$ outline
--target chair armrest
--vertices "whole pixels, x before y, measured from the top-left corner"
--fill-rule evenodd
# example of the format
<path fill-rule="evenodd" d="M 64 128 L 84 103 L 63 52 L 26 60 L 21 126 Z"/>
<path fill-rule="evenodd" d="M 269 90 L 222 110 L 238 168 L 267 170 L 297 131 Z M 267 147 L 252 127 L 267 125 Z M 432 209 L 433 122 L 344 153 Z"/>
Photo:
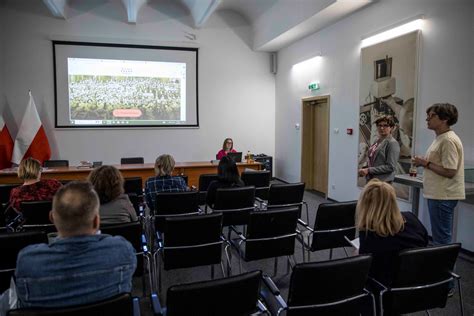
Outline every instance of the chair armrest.
<path fill-rule="evenodd" d="M 233 231 L 233 232 L 237 234 L 240 239 L 245 241 L 246 239 L 243 235 L 243 233 L 239 231 L 232 225 L 228 227 Z"/>
<path fill-rule="evenodd" d="M 367 281 L 368 281 L 367 283 L 378 288 L 380 290 L 382 290 L 387 291 L 389 288 L 380 282 L 375 279 L 371 277 L 368 277 Z"/>
<path fill-rule="evenodd" d="M 314 231 L 307 223 L 300 219 L 298 219 L 297 224 L 302 226 L 304 227 L 311 232 L 314 233 Z"/>
<path fill-rule="evenodd" d="M 455 278 L 459 280 L 461 277 L 461 276 L 451 271 L 448 273 Z"/>
<path fill-rule="evenodd" d="M 139 298 L 137 297 L 133 297 L 132 299 L 133 315 L 134 316 L 140 316 L 141 314 L 140 309 L 140 305 Z"/>
<path fill-rule="evenodd" d="M 272 293 L 272 294 L 276 295 L 280 295 L 280 291 L 273 281 L 269 276 L 265 276 L 264 274 L 263 279 L 263 281 L 265 285 L 269 288 Z"/>
<path fill-rule="evenodd" d="M 159 316 L 163 316 L 163 310 L 158 297 L 156 293 L 152 293 L 151 296 L 151 302 L 152 308 L 154 315 Z"/>

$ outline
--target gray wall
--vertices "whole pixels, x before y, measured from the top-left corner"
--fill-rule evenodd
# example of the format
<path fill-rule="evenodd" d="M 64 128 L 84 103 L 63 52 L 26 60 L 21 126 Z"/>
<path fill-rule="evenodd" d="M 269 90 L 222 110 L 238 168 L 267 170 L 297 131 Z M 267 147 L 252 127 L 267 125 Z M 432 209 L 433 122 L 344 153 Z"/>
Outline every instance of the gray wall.
<path fill-rule="evenodd" d="M 453 103 L 459 108 L 461 115 L 459 122 L 453 127 L 464 143 L 466 161 L 474 161 L 474 129 L 472 123 L 474 119 L 473 84 L 473 21 L 474 2 L 463 0 L 450 1 L 438 0 L 418 0 L 414 1 L 382 0 L 371 5 L 325 29 L 293 44 L 278 53 L 279 61 L 276 82 L 276 176 L 289 181 L 296 181 L 300 180 L 301 130 L 294 129 L 295 123 L 301 123 L 301 98 L 311 95 L 306 87 L 310 81 L 320 81 L 321 89 L 317 94 L 329 94 L 331 98 L 330 112 L 329 185 L 329 197 L 339 201 L 357 199 L 361 190 L 356 186 L 357 170 L 360 56 L 361 38 L 367 35 L 420 14 L 426 15 L 421 37 L 421 46 L 417 98 L 415 154 L 423 154 L 434 138 L 433 132 L 426 129 L 425 110 L 432 103 L 445 101 Z M 471 233 L 474 228 L 474 206 L 462 203 L 459 207 L 459 239 L 467 249 L 474 250 L 474 240 Z M 291 67 L 296 63 L 315 56 L 318 52 L 322 52 L 322 59 L 312 67 L 301 70 Z M 425 223 L 429 228 L 429 222 L 424 202 L 420 213 Z M 352 136 L 345 133 L 346 128 L 353 128 L 355 132 Z M 403 209 L 410 209 L 409 205 L 401 203 Z"/>
<path fill-rule="evenodd" d="M 262 152 L 273 155 L 275 140 L 274 118 L 275 114 L 275 80 L 269 69 L 269 57 L 267 53 L 253 52 L 249 46 L 251 29 L 241 16 L 225 11 L 214 14 L 202 29 L 197 30 L 191 27 L 191 19 L 186 10 L 175 1 L 160 2 L 159 8 L 155 2 L 149 2 L 141 9 L 137 26 L 126 23 L 125 11 L 120 1 L 98 2 L 74 2 L 75 7 L 67 12 L 68 20 L 54 19 L 41 0 L 9 1 L 3 12 L 4 33 L 0 39 L 4 52 L 0 59 L 1 76 L 5 82 L 2 95 L 7 100 L 0 105 L 12 114 L 8 123 L 14 137 L 28 101 L 28 89 L 32 90 L 39 113 L 52 146 L 53 158 L 69 159 L 73 165 L 82 160 L 99 160 L 105 163 L 118 163 L 121 156 L 144 156 L 146 162 L 153 162 L 158 154 L 167 153 L 174 155 L 177 161 L 207 161 L 214 158 L 225 137 L 233 137 L 236 150 Z M 54 128 L 54 89 L 51 39 L 66 40 L 199 47 L 199 107 L 200 129 L 139 129 L 107 130 L 63 130 Z M 191 41 L 186 38 L 187 33 L 197 34 L 197 41 Z"/>

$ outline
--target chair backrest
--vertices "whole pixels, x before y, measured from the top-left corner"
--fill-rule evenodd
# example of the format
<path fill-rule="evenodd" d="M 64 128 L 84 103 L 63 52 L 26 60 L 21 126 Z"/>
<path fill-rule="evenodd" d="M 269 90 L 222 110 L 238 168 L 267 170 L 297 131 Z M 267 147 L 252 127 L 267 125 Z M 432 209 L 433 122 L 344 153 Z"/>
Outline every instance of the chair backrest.
<path fill-rule="evenodd" d="M 218 175 L 216 174 L 201 174 L 199 177 L 199 191 L 207 191 L 208 188 L 210 183 L 213 181 L 218 180 Z"/>
<path fill-rule="evenodd" d="M 188 185 L 188 176 L 183 174 L 179 174 L 181 175 L 177 175 L 182 178 L 183 178 L 184 182 L 185 180 L 186 185 Z"/>
<path fill-rule="evenodd" d="M 143 269 L 142 230 L 141 224 L 138 222 L 130 222 L 132 223 L 116 224 L 106 225 L 102 225 L 100 229 L 102 234 L 108 234 L 114 236 L 121 236 L 131 243 L 135 250 L 137 254 L 137 267 L 135 271 L 134 276 L 139 276 L 143 275 L 144 271 Z"/>
<path fill-rule="evenodd" d="M 38 231 L 34 232 L 4 233 L 0 234 L 0 249 L 1 255 L 0 266 L 0 270 L 15 269 L 17 260 L 18 253 L 25 247 L 32 244 L 43 243 L 47 243 L 48 241 L 46 233 Z M 14 270 L 0 273 L 0 293 L 9 288 L 10 283 L 10 278 L 13 274 Z"/>
<path fill-rule="evenodd" d="M 292 255 L 294 251 L 296 235 L 296 231 L 299 209 L 298 207 L 292 207 L 283 209 L 251 212 L 247 228 L 245 248 L 245 260 L 248 261 L 274 257 Z"/>
<path fill-rule="evenodd" d="M 164 270 L 214 264 L 220 263 L 221 259 L 222 243 L 221 239 L 222 225 L 222 214 L 217 213 L 206 215 L 200 215 L 177 217 L 169 217 L 165 219 L 165 228 L 163 234 L 164 247 L 163 254 Z"/>
<path fill-rule="evenodd" d="M 328 261 L 297 264 L 294 268 L 291 276 L 288 297 L 288 303 L 289 309 L 287 315 L 294 315 L 304 310 L 292 310 L 292 307 L 314 305 L 334 302 L 346 299 L 363 293 L 364 287 L 367 281 L 372 259 L 370 255 L 361 255 L 353 257 Z M 337 306 L 329 307 L 323 311 L 337 315 L 359 315 L 359 311 L 358 306 L 360 302 L 351 302 Z M 308 308 L 308 314 L 320 314 L 316 311 Z"/>
<path fill-rule="evenodd" d="M 131 177 L 127 178 L 124 178 L 124 190 L 126 194 L 134 193 L 138 196 L 144 195 L 143 194 L 143 182 L 141 177 Z"/>
<path fill-rule="evenodd" d="M 43 309 L 45 308 L 38 309 L 30 308 L 13 310 L 9 311 L 8 315 L 13 316 L 72 316 L 95 315 L 106 315 L 129 316 L 133 315 L 133 309 L 132 298 L 129 293 L 125 293 L 104 301 L 78 306 L 66 307 L 50 309 Z"/>
<path fill-rule="evenodd" d="M 265 187 L 269 187 L 270 183 L 270 171 L 268 171 L 262 170 L 264 171 L 250 171 L 246 172 L 246 171 L 242 172 L 241 177 L 242 181 L 248 186 L 252 185 L 256 187 L 256 188 Z"/>
<path fill-rule="evenodd" d="M 0 184 L 0 203 L 8 203 L 10 198 L 10 193 L 13 188 L 20 186 L 20 184 Z"/>
<path fill-rule="evenodd" d="M 292 183 L 288 184 L 271 184 L 268 195 L 268 206 L 288 205 L 300 203 L 303 201 L 304 190 L 305 188 L 305 183 Z"/>
<path fill-rule="evenodd" d="M 121 164 L 143 164 L 144 162 L 144 158 L 142 157 L 123 157 L 125 158 L 121 158 Z"/>
<path fill-rule="evenodd" d="M 221 279 L 173 286 L 168 289 L 167 296 L 167 316 L 180 315 L 225 315 L 229 316 L 244 315 L 249 315 L 255 312 L 258 299 L 261 280 L 261 271 L 253 271 L 248 273 Z"/>
<path fill-rule="evenodd" d="M 53 167 L 69 167 L 69 160 L 46 160 L 43 162 L 43 166 L 46 167 L 50 168 Z"/>
<path fill-rule="evenodd" d="M 34 225 L 51 224 L 49 217 L 49 213 L 52 209 L 52 201 L 24 201 L 26 202 L 21 202 L 20 207 L 23 215 L 26 220 L 25 225 Z"/>
<path fill-rule="evenodd" d="M 164 219 L 165 217 L 170 215 L 173 216 L 189 214 L 187 215 L 196 214 L 199 210 L 199 206 L 198 191 L 186 191 L 184 192 L 160 192 L 156 194 L 155 205 L 155 228 L 159 231 L 163 231 Z"/>
<path fill-rule="evenodd" d="M 347 202 L 323 203 L 319 205 L 315 218 L 313 239 L 311 246 L 312 251 L 335 248 L 347 246 L 348 244 L 344 236 L 350 239 L 354 239 L 356 231 L 355 224 L 355 214 L 357 203 L 357 201 L 349 201 Z"/>
<path fill-rule="evenodd" d="M 443 245 L 412 249 L 405 250 L 400 252 L 398 258 L 398 263 L 395 268 L 393 281 L 391 287 L 393 288 L 418 286 L 435 283 L 446 280 L 451 277 L 450 272 L 452 271 L 462 244 L 457 243 L 455 244 Z M 443 308 L 446 304 L 448 288 L 448 282 L 438 286 L 410 291 L 392 292 L 388 295 L 384 296 L 384 310 L 389 310 L 405 314 L 435 308 Z"/>
<path fill-rule="evenodd" d="M 216 190 L 216 196 L 214 206 L 214 210 L 217 211 L 222 212 L 224 216 L 223 223 L 224 226 L 233 225 L 240 225 L 247 224 L 250 212 L 254 210 L 255 194 L 255 186 L 248 186 L 246 187 L 220 188 Z"/>

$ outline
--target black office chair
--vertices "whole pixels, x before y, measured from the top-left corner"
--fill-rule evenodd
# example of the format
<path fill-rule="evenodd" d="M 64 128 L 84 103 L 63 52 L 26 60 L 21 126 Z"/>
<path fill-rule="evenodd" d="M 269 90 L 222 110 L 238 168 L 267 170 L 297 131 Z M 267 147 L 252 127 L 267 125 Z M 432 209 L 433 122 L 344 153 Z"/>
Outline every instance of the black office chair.
<path fill-rule="evenodd" d="M 129 293 L 124 293 L 110 299 L 99 302 L 84 305 L 49 309 L 42 308 L 40 309 L 28 308 L 22 309 L 10 310 L 7 315 L 12 316 L 81 316 L 85 315 L 96 316 L 103 315 L 126 316 L 140 316 L 139 298 L 132 298 Z"/>
<path fill-rule="evenodd" d="M 20 184 L 0 184 L 0 203 L 8 203 L 10 198 L 10 193 L 13 188 L 20 186 Z"/>
<path fill-rule="evenodd" d="M 151 301 L 155 315 L 164 315 L 169 316 L 180 315 L 224 315 L 228 316 L 255 315 L 267 314 L 267 309 L 259 299 L 259 292 L 261 281 L 261 271 L 254 271 L 245 274 L 216 280 L 177 285 L 170 287 L 167 292 L 167 298 L 166 311 L 162 307 L 156 294 L 152 296 Z"/>
<path fill-rule="evenodd" d="M 347 202 L 327 203 L 320 204 L 317 211 L 313 228 L 301 220 L 297 221 L 304 229 L 298 239 L 302 243 L 303 260 L 305 260 L 304 250 L 307 250 L 308 260 L 310 260 L 310 253 L 316 251 L 330 249 L 329 256 L 332 260 L 333 248 L 343 247 L 344 251 L 347 253 L 344 247 L 349 246 L 346 238 L 352 240 L 355 238 L 356 229 L 355 224 L 355 214 L 357 201 L 351 201 Z"/>
<path fill-rule="evenodd" d="M 369 254 L 353 257 L 321 262 L 297 264 L 294 268 L 291 276 L 287 301 L 282 298 L 280 291 L 269 277 L 264 276 L 264 282 L 265 286 L 262 292 L 266 305 L 274 316 L 286 311 L 286 316 L 301 315 L 360 315 L 361 310 L 371 298 L 371 308 L 375 316 L 375 300 L 372 294 L 365 289 L 372 258 Z"/>
<path fill-rule="evenodd" d="M 278 257 L 285 256 L 288 258 L 288 267 L 287 271 L 289 271 L 290 263 L 293 267 L 295 263 L 294 257 L 292 263 L 290 258 L 294 255 L 296 233 L 296 229 L 299 211 L 298 206 L 284 209 L 250 212 L 249 219 L 245 236 L 241 233 L 231 226 L 234 231 L 239 237 L 237 244 L 233 239 L 233 244 L 239 253 L 239 272 L 242 273 L 241 257 L 245 262 L 269 258 L 275 258 L 274 271 L 274 275 L 277 276 L 278 262 Z"/>
<path fill-rule="evenodd" d="M 164 231 L 165 222 L 165 218 L 172 217 L 178 217 L 190 215 L 197 215 L 202 213 L 202 212 L 198 204 L 198 191 L 186 191 L 184 192 L 161 192 L 156 194 L 155 205 L 155 209 L 153 212 L 152 221 L 153 221 L 155 230 L 160 232 Z"/>
<path fill-rule="evenodd" d="M 268 200 L 268 193 L 270 184 L 271 176 L 270 171 L 264 171 L 245 171 L 241 173 L 241 178 L 245 185 L 250 186 L 252 185 L 255 186 L 256 190 L 255 196 L 263 200 Z"/>
<path fill-rule="evenodd" d="M 216 212 L 215 214 L 172 217 L 165 217 L 164 232 L 157 231 L 156 235 L 158 247 L 153 255 L 155 260 L 156 275 L 158 276 L 158 289 L 161 293 L 162 275 L 162 268 L 167 271 L 175 269 L 211 265 L 211 278 L 214 278 L 214 265 L 220 263 L 224 277 L 225 275 L 221 254 L 224 240 L 222 236 L 222 214 Z"/>
<path fill-rule="evenodd" d="M 207 190 L 209 186 L 212 181 L 218 180 L 218 175 L 216 174 L 201 174 L 199 178 L 199 188 L 198 186 L 199 194 L 199 205 L 205 205 L 206 203 L 206 198 Z"/>
<path fill-rule="evenodd" d="M 0 234 L 0 250 L 1 254 L 0 267 L 0 294 L 10 287 L 10 279 L 14 272 L 16 267 L 17 257 L 20 250 L 29 245 L 40 243 L 48 243 L 46 232 L 34 232 L 4 233 Z"/>
<path fill-rule="evenodd" d="M 145 275 L 148 270 L 148 280 L 151 290 L 152 286 L 152 278 L 151 255 L 145 234 L 143 234 L 141 224 L 138 222 L 131 222 L 131 223 L 104 225 L 100 228 L 102 234 L 108 234 L 114 236 L 118 235 L 123 237 L 130 242 L 136 251 L 137 259 L 137 267 L 135 271 L 134 276 L 142 277 L 143 289 L 144 296 L 146 292 L 146 288 Z"/>
<path fill-rule="evenodd" d="M 20 203 L 20 208 L 24 218 L 26 219 L 24 225 L 34 226 L 40 227 L 43 225 L 50 225 L 52 224 L 49 218 L 49 214 L 52 209 L 52 201 L 26 201 Z"/>
<path fill-rule="evenodd" d="M 216 190 L 216 196 L 213 208 L 214 212 L 223 212 L 223 226 L 238 225 L 246 225 L 248 222 L 250 212 L 255 210 L 254 202 L 255 200 L 255 187 L 251 186 L 246 187 L 221 188 Z"/>
<path fill-rule="evenodd" d="M 69 160 L 46 160 L 43 162 L 43 166 L 46 167 L 50 168 L 57 167 L 69 167 Z"/>
<path fill-rule="evenodd" d="M 459 294 L 460 316 L 464 314 L 460 276 L 453 272 L 454 265 L 461 247 L 461 243 L 404 250 L 400 252 L 397 260 L 398 264 L 395 269 L 393 281 L 391 285 L 382 284 L 375 280 L 376 285 L 380 286 L 379 299 L 379 303 L 381 307 L 381 315 L 400 314 L 411 313 L 419 311 L 425 311 L 435 308 L 444 308 L 447 302 L 448 284 L 457 280 Z"/>
<path fill-rule="evenodd" d="M 141 177 L 127 177 L 129 178 L 124 178 L 124 193 L 129 194 L 133 193 L 137 195 L 138 196 L 143 196 L 143 182 Z"/>
<path fill-rule="evenodd" d="M 124 157 L 126 158 L 121 158 L 121 164 L 144 164 L 144 158 L 142 157 Z"/>
<path fill-rule="evenodd" d="M 296 206 L 300 207 L 300 218 L 301 216 L 301 209 L 305 204 L 307 221 L 309 221 L 309 212 L 308 205 L 303 199 L 305 187 L 305 183 L 290 183 L 286 184 L 271 184 L 268 193 L 268 201 L 262 201 L 261 199 L 257 199 L 261 203 L 261 208 L 266 209 L 278 208 Z"/>

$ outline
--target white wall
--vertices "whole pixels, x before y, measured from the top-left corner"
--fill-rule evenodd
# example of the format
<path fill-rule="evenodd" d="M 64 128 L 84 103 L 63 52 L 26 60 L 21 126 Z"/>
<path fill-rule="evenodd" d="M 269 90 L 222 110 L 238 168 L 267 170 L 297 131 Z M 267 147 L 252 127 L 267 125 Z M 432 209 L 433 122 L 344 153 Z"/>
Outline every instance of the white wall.
<path fill-rule="evenodd" d="M 321 82 L 321 90 L 316 94 L 327 94 L 331 95 L 329 166 L 329 197 L 336 200 L 347 200 L 356 199 L 360 192 L 356 185 L 358 129 L 360 56 L 360 43 L 362 37 L 423 13 L 426 20 L 422 31 L 418 86 L 417 119 L 415 134 L 416 139 L 415 153 L 423 154 L 433 139 L 433 132 L 426 129 L 425 116 L 425 109 L 433 103 L 446 101 L 455 104 L 460 111 L 461 116 L 454 128 L 464 142 L 466 160 L 474 160 L 474 128 L 472 124 L 474 119 L 473 84 L 473 21 L 474 2 L 465 0 L 448 1 L 440 0 L 419 0 L 413 1 L 381 0 L 321 31 L 301 40 L 278 52 L 279 61 L 276 82 L 276 176 L 289 181 L 300 181 L 301 131 L 294 128 L 294 123 L 301 123 L 301 98 L 310 95 L 306 87 L 309 82 L 317 80 Z M 471 232 L 474 228 L 474 206 L 461 203 L 459 209 L 459 229 L 458 238 L 466 249 L 474 250 L 474 239 Z M 294 64 L 315 56 L 320 50 L 323 56 L 319 63 L 302 70 L 291 68 Z M 421 209 L 421 215 L 428 226 L 428 219 L 424 204 Z M 350 127 L 354 129 L 355 135 L 346 135 L 345 130 Z M 334 132 L 335 127 L 339 129 L 339 133 Z"/>
<path fill-rule="evenodd" d="M 177 161 L 213 160 L 225 137 L 233 137 L 236 150 L 262 152 L 273 156 L 275 139 L 275 80 L 269 69 L 269 57 L 267 53 L 253 52 L 248 44 L 251 29 L 241 16 L 225 11 L 214 14 L 202 29 L 196 30 L 191 27 L 192 21 L 187 11 L 176 2 L 147 3 L 140 12 L 137 25 L 127 24 L 125 12 L 120 1 L 103 2 L 98 6 L 90 2 L 74 2 L 75 7 L 67 11 L 67 21 L 53 18 L 41 0 L 9 1 L 4 13 L 5 34 L 0 41 L 5 51 L 0 61 L 0 67 L 4 67 L 2 74 L 5 83 L 3 92 L 8 102 L 2 106 L 12 112 L 12 134 L 16 135 L 28 98 L 27 91 L 31 89 L 53 150 L 53 158 L 69 159 L 72 164 L 76 164 L 81 160 L 99 160 L 105 163 L 118 163 L 121 156 L 144 156 L 146 162 L 153 162 L 158 154 L 167 153 L 174 155 Z M 199 109 L 200 129 L 139 129 L 109 130 L 66 130 L 54 129 L 54 94 L 52 46 L 51 39 L 58 39 L 137 44 L 162 44 L 172 46 L 197 46 L 199 50 Z M 185 37 L 186 32 L 196 34 L 198 40 L 191 42 Z"/>

